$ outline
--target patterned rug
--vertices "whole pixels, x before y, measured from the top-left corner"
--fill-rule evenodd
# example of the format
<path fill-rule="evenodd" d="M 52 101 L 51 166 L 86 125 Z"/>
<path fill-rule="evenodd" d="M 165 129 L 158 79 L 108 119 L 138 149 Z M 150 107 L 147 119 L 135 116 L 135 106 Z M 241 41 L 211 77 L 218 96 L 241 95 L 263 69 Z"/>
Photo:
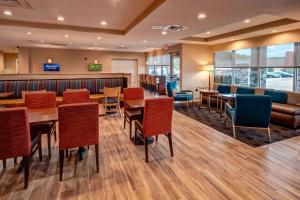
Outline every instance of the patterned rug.
<path fill-rule="evenodd" d="M 191 106 L 187 108 L 184 104 L 175 104 L 175 110 L 189 117 L 209 126 L 229 136 L 233 137 L 231 125 L 228 120 L 225 128 L 224 123 L 223 116 L 221 119 L 219 113 L 215 113 L 212 108 L 211 114 L 208 111 L 208 109 L 204 108 L 199 109 L 198 105 Z M 241 128 L 237 128 L 236 131 L 237 139 L 253 147 L 258 147 L 263 145 L 270 144 L 267 131 L 265 130 L 253 129 Z M 300 129 L 296 130 L 291 129 L 281 126 L 274 124 L 270 124 L 271 133 L 272 139 L 272 143 L 298 136 L 300 136 Z"/>

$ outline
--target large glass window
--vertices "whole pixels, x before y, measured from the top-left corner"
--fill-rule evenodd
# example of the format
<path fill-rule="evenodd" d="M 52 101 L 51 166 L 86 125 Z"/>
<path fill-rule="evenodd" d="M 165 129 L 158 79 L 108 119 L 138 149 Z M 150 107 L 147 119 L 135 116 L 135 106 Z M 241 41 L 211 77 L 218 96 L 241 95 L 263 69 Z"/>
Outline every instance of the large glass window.
<path fill-rule="evenodd" d="M 227 84 L 234 84 L 240 86 L 257 87 L 289 91 L 300 91 L 300 43 L 290 43 L 286 44 L 269 46 L 228 51 L 220 52 L 214 54 L 215 74 L 215 82 Z"/>

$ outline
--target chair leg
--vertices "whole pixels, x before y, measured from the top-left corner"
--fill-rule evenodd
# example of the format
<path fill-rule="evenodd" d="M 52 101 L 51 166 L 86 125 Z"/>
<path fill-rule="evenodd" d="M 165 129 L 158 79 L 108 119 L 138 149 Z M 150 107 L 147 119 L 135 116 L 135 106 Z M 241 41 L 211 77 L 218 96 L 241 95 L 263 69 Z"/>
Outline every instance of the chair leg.
<path fill-rule="evenodd" d="M 132 136 L 132 120 L 130 120 L 129 123 L 129 127 L 130 131 L 129 129 L 130 136 L 130 140 Z"/>
<path fill-rule="evenodd" d="M 145 155 L 146 163 L 148 163 L 148 143 L 147 139 L 149 138 L 145 137 L 144 140 L 145 151 Z"/>
<path fill-rule="evenodd" d="M 124 122 L 123 129 L 127 128 L 126 127 L 126 116 L 124 114 Z"/>
<path fill-rule="evenodd" d="M 170 146 L 171 157 L 173 157 L 173 152 L 172 139 L 172 134 L 170 133 L 168 133 L 169 146 Z"/>
<path fill-rule="evenodd" d="M 18 165 L 17 164 L 17 157 L 14 157 L 14 166 Z"/>
<path fill-rule="evenodd" d="M 95 151 L 96 161 L 96 165 L 97 173 L 99 173 L 99 145 L 97 144 L 95 144 Z"/>
<path fill-rule="evenodd" d="M 3 165 L 3 169 L 6 169 L 6 159 L 3 159 L 2 161 Z"/>
<path fill-rule="evenodd" d="M 40 140 L 38 148 L 39 157 L 40 163 L 42 160 L 42 145 Z"/>
<path fill-rule="evenodd" d="M 158 140 L 158 135 L 154 136 L 156 137 L 156 143 Z"/>
<path fill-rule="evenodd" d="M 47 137 L 48 147 L 48 154 L 50 158 L 51 156 L 51 133 L 47 133 Z"/>
<path fill-rule="evenodd" d="M 68 149 L 66 149 L 66 158 L 68 158 Z"/>
<path fill-rule="evenodd" d="M 59 150 L 59 154 L 60 164 L 60 175 L 59 180 L 62 181 L 63 175 L 63 170 L 64 156 L 64 150 Z"/>
<path fill-rule="evenodd" d="M 271 132 L 269 126 L 267 130 L 268 130 L 269 140 L 270 143 L 272 141 L 271 136 Z"/>
<path fill-rule="evenodd" d="M 57 139 L 57 135 L 56 130 L 56 126 L 55 123 L 53 128 L 54 128 L 53 132 L 54 130 L 53 135 L 54 133 L 54 139 L 56 143 Z"/>
<path fill-rule="evenodd" d="M 224 125 L 226 128 L 226 113 L 224 116 Z"/>
<path fill-rule="evenodd" d="M 23 158 L 24 174 L 24 181 L 25 189 L 29 188 L 28 187 L 29 173 L 29 165 L 30 159 L 29 161 L 29 156 L 24 156 Z"/>
<path fill-rule="evenodd" d="M 236 132 L 235 127 L 232 121 L 232 129 L 234 137 L 235 139 L 236 137 Z"/>

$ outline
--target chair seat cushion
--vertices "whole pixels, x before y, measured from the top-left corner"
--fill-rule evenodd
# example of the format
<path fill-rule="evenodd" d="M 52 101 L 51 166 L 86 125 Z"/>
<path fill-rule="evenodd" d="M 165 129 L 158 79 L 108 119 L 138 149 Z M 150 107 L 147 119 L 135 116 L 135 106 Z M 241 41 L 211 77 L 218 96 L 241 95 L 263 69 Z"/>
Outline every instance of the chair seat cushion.
<path fill-rule="evenodd" d="M 174 96 L 174 100 L 177 101 L 189 101 L 193 99 L 193 96 L 190 94 L 176 94 L 178 95 Z"/>
<path fill-rule="evenodd" d="M 107 103 L 117 103 L 118 101 L 118 99 L 116 98 L 107 98 L 106 104 Z M 105 101 L 105 100 L 106 99 L 102 100 Z"/>
<path fill-rule="evenodd" d="M 298 106 L 286 104 L 276 103 L 273 102 L 272 105 L 272 111 L 273 111 L 285 114 L 292 115 L 297 116 L 295 115 L 300 115 L 300 107 Z"/>
<path fill-rule="evenodd" d="M 141 116 L 141 110 L 140 109 L 137 109 L 133 110 L 125 110 L 124 113 L 127 117 L 131 118 L 137 116 L 137 117 Z"/>
<path fill-rule="evenodd" d="M 231 120 L 232 118 L 232 113 L 234 113 L 235 109 L 231 107 L 226 107 L 226 114 Z"/>

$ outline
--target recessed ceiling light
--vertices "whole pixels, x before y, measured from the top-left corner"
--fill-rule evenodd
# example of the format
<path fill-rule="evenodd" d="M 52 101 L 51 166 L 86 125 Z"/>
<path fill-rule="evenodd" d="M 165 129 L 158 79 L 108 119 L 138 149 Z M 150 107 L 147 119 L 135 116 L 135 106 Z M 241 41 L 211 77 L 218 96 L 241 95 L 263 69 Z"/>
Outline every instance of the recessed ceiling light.
<path fill-rule="evenodd" d="M 43 43 L 46 41 L 42 40 L 39 42 Z"/>
<path fill-rule="evenodd" d="M 72 42 L 69 42 L 69 45 L 72 45 Z"/>
<path fill-rule="evenodd" d="M 212 32 L 208 31 L 207 30 L 206 34 L 210 34 Z"/>
<path fill-rule="evenodd" d="M 12 11 L 8 10 L 4 10 L 6 11 L 3 11 L 3 15 L 8 16 L 12 16 L 13 15 Z"/>
<path fill-rule="evenodd" d="M 250 23 L 252 21 L 250 19 L 246 19 L 245 18 L 244 23 Z"/>
<path fill-rule="evenodd" d="M 278 32 L 278 30 L 272 30 L 272 33 L 274 33 Z"/>
<path fill-rule="evenodd" d="M 64 37 L 68 38 L 70 36 L 67 34 L 65 34 Z"/>
<path fill-rule="evenodd" d="M 199 13 L 201 14 L 198 14 L 198 18 L 200 19 L 204 19 L 207 18 L 207 15 L 203 13 Z"/>
<path fill-rule="evenodd" d="M 147 41 L 145 40 L 143 40 L 143 43 L 147 43 Z"/>
<path fill-rule="evenodd" d="M 65 20 L 63 16 L 58 16 L 57 19 L 57 21 L 64 21 Z"/>
<path fill-rule="evenodd" d="M 101 40 L 101 37 L 99 36 L 96 38 L 99 40 Z"/>
<path fill-rule="evenodd" d="M 101 25 L 104 26 L 108 25 L 107 24 L 107 22 L 105 21 L 101 21 Z"/>
<path fill-rule="evenodd" d="M 161 34 L 163 35 L 167 35 L 169 33 L 166 31 L 162 31 Z"/>
<path fill-rule="evenodd" d="M 28 35 L 32 35 L 32 32 L 28 31 L 27 34 Z"/>

